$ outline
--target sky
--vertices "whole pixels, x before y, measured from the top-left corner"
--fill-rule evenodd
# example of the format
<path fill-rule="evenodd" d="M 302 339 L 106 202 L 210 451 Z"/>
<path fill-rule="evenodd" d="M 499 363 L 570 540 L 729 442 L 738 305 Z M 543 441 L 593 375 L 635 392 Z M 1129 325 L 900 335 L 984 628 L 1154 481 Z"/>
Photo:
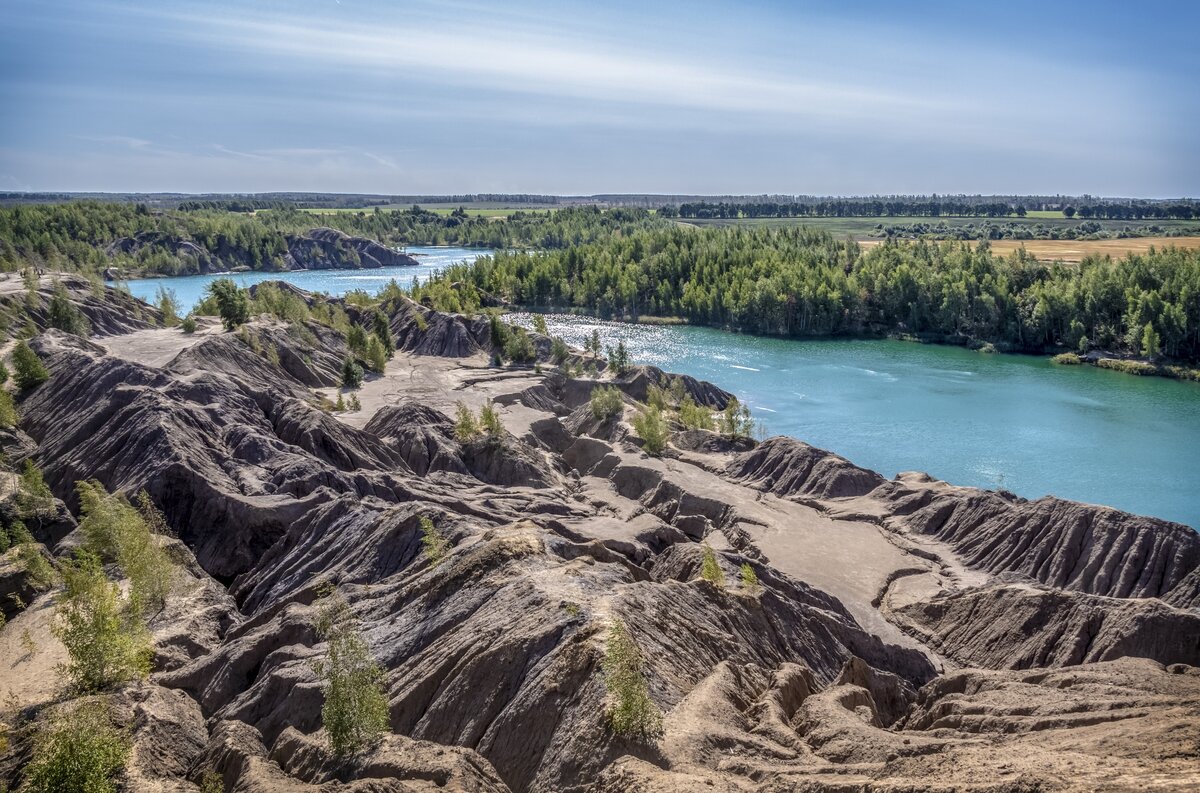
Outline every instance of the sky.
<path fill-rule="evenodd" d="M 597 193 L 780 194 L 1015 193 L 1153 197 L 1200 196 L 1200 2 L 1027 2 L 770 2 L 509 0 L 503 3 L 384 0 L 97 2 L 86 0 L 0 0 L 0 191 L 221 192 L 311 191 L 398 194 L 497 193 L 593 194 Z"/>

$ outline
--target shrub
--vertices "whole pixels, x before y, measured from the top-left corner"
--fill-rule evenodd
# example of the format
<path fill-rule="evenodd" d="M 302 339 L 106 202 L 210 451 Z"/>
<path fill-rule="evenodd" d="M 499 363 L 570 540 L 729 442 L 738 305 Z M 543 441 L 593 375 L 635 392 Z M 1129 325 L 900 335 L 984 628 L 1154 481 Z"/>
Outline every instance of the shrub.
<path fill-rule="evenodd" d="M 180 327 L 183 333 L 188 334 L 192 334 L 196 332 L 197 328 L 197 322 L 195 318 L 191 313 L 188 316 L 184 318 L 180 324 Z"/>
<path fill-rule="evenodd" d="M 7 367 L 2 360 L 0 363 L 0 385 L 7 383 L 10 375 L 9 371 Z"/>
<path fill-rule="evenodd" d="M 701 577 L 714 586 L 720 588 L 724 588 L 724 575 L 719 564 L 714 551 L 706 542 L 702 547 L 702 556 Z"/>
<path fill-rule="evenodd" d="M 342 755 L 353 754 L 377 742 L 389 725 L 388 702 L 383 686 L 384 678 L 383 669 L 375 662 L 345 599 L 336 593 L 326 598 L 320 609 L 317 622 L 318 635 L 327 642 L 326 657 L 315 665 L 315 670 L 324 682 L 325 701 L 322 708 L 322 719 L 335 753 Z"/>
<path fill-rule="evenodd" d="M 474 414 L 463 402 L 459 401 L 456 406 L 454 437 L 461 443 L 466 443 L 478 436 L 481 430 Z"/>
<path fill-rule="evenodd" d="M 349 411 L 354 412 L 360 411 L 363 408 L 360 400 L 356 393 L 351 393 L 347 404 Z"/>
<path fill-rule="evenodd" d="M 708 430 L 713 430 L 713 411 L 706 406 L 696 404 L 690 396 L 684 396 L 679 408 L 679 417 L 682 424 L 689 429 Z"/>
<path fill-rule="evenodd" d="M 365 358 L 370 369 L 377 373 L 383 373 L 390 356 L 384 345 L 377 336 L 371 335 L 367 343 Z"/>
<path fill-rule="evenodd" d="M 479 417 L 479 423 L 481 428 L 485 432 L 494 440 L 500 439 L 503 435 L 505 430 L 497 409 L 491 402 L 481 407 Z"/>
<path fill-rule="evenodd" d="M 372 330 L 374 335 L 383 346 L 388 358 L 390 358 L 395 350 L 395 344 L 393 340 L 388 322 L 387 317 L 384 313 L 380 312 L 374 314 Z"/>
<path fill-rule="evenodd" d="M 99 481 L 79 481 L 76 486 L 83 518 L 79 526 L 86 548 L 98 556 L 115 561 L 130 581 L 130 600 L 136 610 L 143 614 L 162 609 L 174 586 L 176 569 L 173 562 L 156 537 L 142 511 L 134 507 L 122 494 L 108 494 Z M 157 513 L 147 494 L 143 507 Z"/>
<path fill-rule="evenodd" d="M 594 387 L 591 393 L 590 404 L 593 415 L 597 420 L 606 421 L 619 415 L 623 412 L 624 404 L 622 393 L 615 387 L 607 386 Z"/>
<path fill-rule="evenodd" d="M 666 391 L 656 385 L 652 384 L 648 386 L 647 395 L 647 404 L 661 411 L 667 410 L 668 406 L 667 395 Z"/>
<path fill-rule="evenodd" d="M 18 485 L 17 504 L 22 516 L 29 517 L 41 515 L 54 510 L 54 498 L 50 489 L 46 484 L 40 468 L 29 458 L 24 462 Z"/>
<path fill-rule="evenodd" d="M 623 341 L 619 341 L 616 348 L 608 347 L 608 361 L 610 366 L 616 375 L 621 375 L 629 368 L 630 360 L 628 353 Z"/>
<path fill-rule="evenodd" d="M 218 312 L 226 329 L 231 331 L 248 321 L 250 314 L 250 305 L 245 290 L 240 289 L 232 279 L 222 278 L 214 281 L 209 284 L 207 291 L 214 301 Z"/>
<path fill-rule="evenodd" d="M 551 347 L 551 359 L 555 365 L 561 365 L 566 361 L 570 354 L 569 348 L 561 337 L 556 337 L 552 338 Z"/>
<path fill-rule="evenodd" d="M 423 551 L 431 566 L 435 566 L 441 562 L 449 548 L 449 544 L 445 537 L 440 533 L 431 519 L 425 516 L 420 516 L 419 523 Z"/>
<path fill-rule="evenodd" d="M 1065 365 L 1078 365 L 1082 363 L 1082 360 L 1078 354 L 1068 352 L 1059 354 L 1052 357 L 1051 361 L 1056 364 Z"/>
<path fill-rule="evenodd" d="M 33 741 L 33 757 L 25 769 L 25 778 L 21 790 L 30 793 L 59 793 L 63 791 L 80 791 L 84 793 L 107 793 L 118 790 L 112 778 L 126 763 L 131 750 L 131 742 L 126 734 L 113 725 L 107 703 L 103 700 L 88 700 L 69 708 L 58 709 L 37 731 Z"/>
<path fill-rule="evenodd" d="M 756 592 L 760 587 L 760 583 L 756 573 L 749 563 L 745 562 L 740 567 L 740 576 L 743 587 L 752 592 Z"/>
<path fill-rule="evenodd" d="M 5 390 L 0 389 L 0 426 L 8 428 L 13 427 L 17 424 L 19 417 L 12 394 Z"/>
<path fill-rule="evenodd" d="M 41 548 L 28 533 L 20 522 L 15 522 L 13 528 L 14 543 L 17 547 L 17 561 L 35 587 L 45 588 L 54 583 L 55 578 L 54 569 L 50 563 L 43 554 Z"/>
<path fill-rule="evenodd" d="M 342 388 L 357 389 L 362 385 L 363 373 L 363 368 L 353 359 L 348 357 L 343 361 L 342 372 Z"/>
<path fill-rule="evenodd" d="M 666 446 L 668 438 L 668 430 L 660 411 L 650 406 L 644 411 L 639 413 L 631 422 L 637 434 L 643 441 L 643 449 L 652 456 L 660 456 Z"/>
<path fill-rule="evenodd" d="M 489 313 L 489 336 L 493 352 L 498 355 L 502 354 L 506 347 L 508 342 L 508 329 L 496 313 Z"/>
<path fill-rule="evenodd" d="M 731 438 L 748 437 L 752 435 L 754 426 L 749 407 L 740 404 L 734 396 L 720 415 L 719 423 L 721 432 Z"/>
<path fill-rule="evenodd" d="M 106 578 L 99 556 L 82 549 L 74 560 L 63 565 L 64 592 L 59 601 L 54 632 L 67 649 L 69 660 L 59 669 L 80 691 L 95 691 L 133 679 L 145 677 L 149 671 L 151 652 L 149 636 L 136 610 L 129 601 L 121 596 L 119 587 Z"/>
<path fill-rule="evenodd" d="M 504 357 L 516 363 L 524 363 L 536 359 L 536 351 L 530 338 L 524 329 L 518 327 L 513 329 L 508 333 L 504 348 Z"/>
<path fill-rule="evenodd" d="M 48 326 L 85 338 L 90 334 L 90 324 L 86 318 L 71 301 L 65 289 L 61 283 L 55 283 L 48 307 Z"/>
<path fill-rule="evenodd" d="M 181 323 L 178 314 L 179 306 L 175 291 L 159 286 L 156 291 L 156 295 L 154 303 L 161 313 L 164 327 L 172 327 Z"/>
<path fill-rule="evenodd" d="M 351 351 L 357 355 L 361 356 L 365 356 L 367 348 L 367 338 L 366 334 L 362 328 L 356 324 L 352 324 L 349 328 L 346 336 L 347 344 Z"/>
<path fill-rule="evenodd" d="M 662 715 L 649 696 L 648 686 L 642 672 L 643 660 L 640 650 L 629 635 L 622 620 L 614 620 L 608 632 L 607 648 L 602 665 L 605 683 L 609 696 L 605 712 L 607 724 L 616 734 L 652 740 L 662 733 Z"/>
<path fill-rule="evenodd" d="M 45 382 L 49 377 L 49 373 L 37 355 L 24 340 L 15 345 L 12 354 L 14 369 L 14 380 L 19 389 L 33 388 Z"/>
<path fill-rule="evenodd" d="M 548 334 L 547 324 L 544 316 L 540 314 L 534 314 L 532 318 L 533 326 L 534 331 L 544 336 Z"/>

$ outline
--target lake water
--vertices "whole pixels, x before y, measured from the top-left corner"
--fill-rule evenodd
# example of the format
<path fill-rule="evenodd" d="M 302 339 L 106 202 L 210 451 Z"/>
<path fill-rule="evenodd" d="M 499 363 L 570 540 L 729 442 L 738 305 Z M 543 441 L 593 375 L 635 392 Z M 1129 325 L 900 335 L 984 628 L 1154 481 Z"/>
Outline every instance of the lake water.
<path fill-rule="evenodd" d="M 1008 489 L 1029 498 L 1052 494 L 1200 526 L 1200 384 L 1131 376 L 1084 366 L 1060 367 L 1036 357 L 982 354 L 958 348 L 891 341 L 801 341 L 759 338 L 688 326 L 660 327 L 608 323 L 582 317 L 549 315 L 549 329 L 577 347 L 597 328 L 606 345 L 624 341 L 634 360 L 714 382 L 747 402 L 771 434 L 787 434 L 833 451 L 889 477 L 903 470 L 921 470 L 956 484 Z M 354 289 L 378 290 L 394 277 L 403 287 L 452 263 L 475 257 L 480 251 L 458 248 L 408 248 L 422 263 L 419 267 L 231 275 L 242 285 L 280 278 L 306 289 L 338 295 Z M 193 306 L 216 275 L 129 281 L 133 295 L 151 300 L 160 285 L 174 290 L 184 310 Z M 529 315 L 513 315 L 513 319 L 529 326 Z"/>
<path fill-rule="evenodd" d="M 181 313 L 186 313 L 202 299 L 209 283 L 219 278 L 230 278 L 243 287 L 270 280 L 284 280 L 306 290 L 340 296 L 349 291 L 360 289 L 373 294 L 394 279 L 407 290 L 414 277 L 423 282 L 434 272 L 456 263 L 474 260 L 483 250 L 452 247 L 424 247 L 410 246 L 404 250 L 421 262 L 417 266 L 346 270 L 311 270 L 282 273 L 256 272 L 132 280 L 123 283 L 134 296 L 152 303 L 160 286 L 173 290 L 180 306 Z"/>
<path fill-rule="evenodd" d="M 1008 489 L 1029 498 L 1050 494 L 1200 526 L 1200 384 L 1131 376 L 1087 366 L 1063 367 L 1039 357 L 983 354 L 960 348 L 893 341 L 800 341 L 753 337 L 697 327 L 660 327 L 601 322 L 590 318 L 547 315 L 548 330 L 578 347 L 597 328 L 606 345 L 624 341 L 634 360 L 708 380 L 738 395 L 773 434 L 792 435 L 890 477 L 903 470 L 921 470 L 956 484 Z M 513 317 L 528 325 L 527 314 Z"/>

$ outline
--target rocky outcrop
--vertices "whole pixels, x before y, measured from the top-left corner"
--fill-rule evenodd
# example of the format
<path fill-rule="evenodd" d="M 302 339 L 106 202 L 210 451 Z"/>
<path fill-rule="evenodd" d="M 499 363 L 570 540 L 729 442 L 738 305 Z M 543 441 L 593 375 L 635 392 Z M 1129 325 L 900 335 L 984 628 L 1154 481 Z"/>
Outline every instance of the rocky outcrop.
<path fill-rule="evenodd" d="M 778 436 L 765 441 L 753 449 L 732 459 L 726 469 L 726 474 L 735 481 L 784 497 L 834 498 L 863 495 L 872 491 L 885 481 L 879 474 L 856 466 L 839 456 L 788 437 Z"/>
<path fill-rule="evenodd" d="M 904 505 L 897 524 L 908 531 L 942 540 L 955 550 L 969 566 L 995 574 L 1008 572 L 1020 574 L 1040 583 L 1081 592 L 1116 597 L 1159 597 L 1167 595 L 1200 565 L 1200 536 L 1188 526 L 1051 497 L 1028 501 L 1003 494 L 959 488 L 937 489 L 918 486 L 893 488 L 885 496 Z"/>
<path fill-rule="evenodd" d="M 51 328 L 50 304 L 56 289 L 62 289 L 70 304 L 86 321 L 86 332 L 93 336 L 111 336 L 159 326 L 162 320 L 161 313 L 156 309 L 119 290 L 108 289 L 76 274 L 59 273 L 37 276 L 33 290 L 28 289 L 21 272 L 0 273 L 0 312 L 8 316 L 12 322 L 23 324 L 27 321 L 38 331 Z"/>
<path fill-rule="evenodd" d="M 1117 599 L 1018 584 L 1000 584 L 950 593 L 901 607 L 892 618 L 935 651 L 962 665 L 998 669 L 1054 668 L 1131 657 L 1148 658 L 1163 664 L 1200 665 L 1200 614 L 1179 610 L 1154 599 Z"/>
<path fill-rule="evenodd" d="M 415 258 L 382 245 L 374 240 L 348 235 L 338 230 L 319 226 L 301 235 L 290 236 L 286 238 L 287 253 L 284 258 L 288 269 L 346 269 L 412 266 L 420 264 Z"/>

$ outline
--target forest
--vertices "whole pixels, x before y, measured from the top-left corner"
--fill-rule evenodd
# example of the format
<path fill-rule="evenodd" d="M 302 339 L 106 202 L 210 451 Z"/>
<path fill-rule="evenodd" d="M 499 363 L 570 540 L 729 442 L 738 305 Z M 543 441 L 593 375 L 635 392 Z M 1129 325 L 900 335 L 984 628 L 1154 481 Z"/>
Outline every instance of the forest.
<path fill-rule="evenodd" d="M 780 201 L 752 202 L 693 202 L 680 204 L 677 209 L 665 207 L 665 214 L 686 218 L 707 219 L 822 217 L 979 217 L 991 218 L 1025 217 L 1029 214 L 1024 200 L 975 202 L 964 199 L 919 198 L 843 199 L 784 202 Z M 1149 202 L 1141 201 L 1117 202 L 1067 203 L 1061 206 L 1063 217 L 1070 218 L 1124 220 L 1200 219 L 1200 203 L 1182 200 L 1174 202 Z"/>
<path fill-rule="evenodd" d="M 582 310 L 606 318 L 681 317 L 692 323 L 758 334 L 797 337 L 907 335 L 1030 352 L 1067 349 L 1081 352 L 1096 349 L 1155 357 L 1161 354 L 1192 362 L 1200 359 L 1200 252 L 1169 248 L 1123 259 L 1091 258 L 1078 265 L 1046 264 L 1021 251 L 1004 257 L 993 254 L 987 242 L 889 242 L 866 249 L 821 231 L 803 228 L 649 229 L 588 244 L 544 252 L 498 251 L 471 264 L 452 267 L 417 294 L 453 309 L 469 311 L 485 292 L 528 309 Z"/>
<path fill-rule="evenodd" d="M 111 266 L 132 272 L 168 275 L 192 271 L 184 243 L 192 243 L 209 251 L 221 251 L 224 259 L 234 259 L 255 270 L 282 270 L 286 236 L 324 225 L 392 245 L 454 245 L 470 247 L 556 249 L 668 224 L 645 209 L 566 208 L 549 214 L 515 211 L 506 218 L 495 219 L 456 213 L 444 215 L 413 207 L 406 210 L 310 213 L 291 207 L 277 207 L 249 213 L 233 213 L 198 202 L 192 210 L 157 210 L 143 204 L 82 201 L 63 204 L 35 204 L 0 207 L 0 270 L 11 271 L 31 264 L 52 269 L 100 272 Z"/>

